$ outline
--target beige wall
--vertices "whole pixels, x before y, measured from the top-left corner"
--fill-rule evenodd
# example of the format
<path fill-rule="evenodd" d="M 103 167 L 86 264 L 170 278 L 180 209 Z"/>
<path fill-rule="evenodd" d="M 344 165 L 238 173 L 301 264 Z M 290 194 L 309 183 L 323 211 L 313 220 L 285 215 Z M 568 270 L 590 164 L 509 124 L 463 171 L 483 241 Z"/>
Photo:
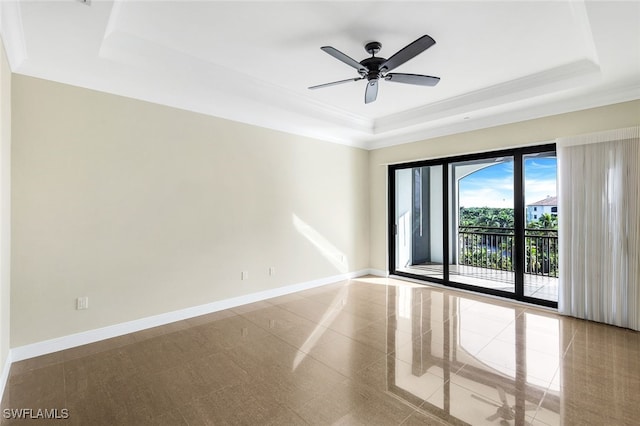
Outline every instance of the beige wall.
<path fill-rule="evenodd" d="M 640 101 L 631 102 L 370 151 L 355 149 L 14 74 L 12 84 L 8 72 L 3 74 L 3 103 L 6 99 L 5 85 L 13 85 L 13 129 L 12 176 L 11 347 L 17 346 L 259 291 L 368 268 L 387 270 L 386 206 L 386 164 L 548 142 L 557 137 L 640 124 Z M 89 296 L 89 310 L 75 311 L 75 297 Z M 239 280 L 242 270 L 249 271 L 249 280 Z M 276 276 L 269 277 L 268 267 L 276 266 Z M 9 136 L 3 137 L 3 149 L 8 149 Z M 0 313 L 8 316 L 8 306 L 2 305 Z M 2 339 L 8 335 L 3 317 Z M 3 214 L 0 220 L 4 224 L 9 215 Z M 9 291 L 3 276 L 3 291 Z M 1 162 L 5 174 L 9 164 Z"/>
<path fill-rule="evenodd" d="M 18 346 L 241 295 L 368 268 L 369 196 L 367 151 L 300 137 L 121 97 L 23 76 L 13 75 L 12 228 L 11 347 Z M 89 310 L 74 310 L 77 296 L 89 296 Z M 249 271 L 249 280 L 240 280 L 242 270 Z M 269 276 L 268 267 L 275 266 L 277 275 Z"/>
<path fill-rule="evenodd" d="M 10 341 L 10 208 L 11 174 L 10 170 L 11 164 L 11 87 L 12 77 L 3 43 L 0 38 L 0 373 L 3 368 L 9 352 Z"/>
<path fill-rule="evenodd" d="M 406 162 L 422 159 L 434 158 L 520 146 L 552 142 L 556 137 L 575 135 L 631 126 L 640 124 L 640 100 L 559 115 L 486 129 L 370 151 L 370 221 L 370 256 L 371 268 L 384 271 L 388 271 L 387 244 L 387 164 Z"/>

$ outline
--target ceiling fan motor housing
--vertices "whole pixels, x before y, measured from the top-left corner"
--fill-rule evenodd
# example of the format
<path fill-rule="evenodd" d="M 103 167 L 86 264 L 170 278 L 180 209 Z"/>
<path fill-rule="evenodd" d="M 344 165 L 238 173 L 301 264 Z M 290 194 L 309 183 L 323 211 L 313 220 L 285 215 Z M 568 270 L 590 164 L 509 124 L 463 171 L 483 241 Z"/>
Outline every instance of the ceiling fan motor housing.
<path fill-rule="evenodd" d="M 387 60 L 384 58 L 374 57 L 380 51 L 381 47 L 381 43 L 376 41 L 372 41 L 365 45 L 365 50 L 373 57 L 364 59 L 360 63 L 366 70 L 365 72 L 361 72 L 362 77 L 366 76 L 367 80 L 377 79 L 380 78 L 380 65 Z"/>
<path fill-rule="evenodd" d="M 359 63 L 368 70 L 363 76 L 366 74 L 367 80 L 375 79 L 379 78 L 381 73 L 380 67 L 386 60 L 385 58 L 377 57 L 373 57 L 369 58 L 366 58 Z"/>

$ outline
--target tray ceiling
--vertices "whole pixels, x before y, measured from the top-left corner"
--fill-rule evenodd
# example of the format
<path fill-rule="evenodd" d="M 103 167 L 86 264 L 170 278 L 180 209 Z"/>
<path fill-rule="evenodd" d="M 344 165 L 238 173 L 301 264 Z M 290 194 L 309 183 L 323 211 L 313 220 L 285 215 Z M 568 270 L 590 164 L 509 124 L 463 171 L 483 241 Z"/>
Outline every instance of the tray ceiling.
<path fill-rule="evenodd" d="M 374 148 L 640 98 L 640 2 L 557 1 L 383 2 L 269 1 L 247 2 L 193 1 L 89 1 L 3 1 L 1 5 L 2 34 L 14 72 L 139 99 L 339 143 Z M 436 39 L 436 45 L 393 71 L 440 76 L 442 81 L 433 88 L 381 82 L 377 102 L 364 105 L 364 81 L 310 91 L 307 86 L 358 76 L 356 71 L 319 50 L 321 46 L 331 45 L 357 60 L 367 57 L 363 44 L 374 40 L 383 43 L 379 56 L 387 57 L 425 33 Z"/>

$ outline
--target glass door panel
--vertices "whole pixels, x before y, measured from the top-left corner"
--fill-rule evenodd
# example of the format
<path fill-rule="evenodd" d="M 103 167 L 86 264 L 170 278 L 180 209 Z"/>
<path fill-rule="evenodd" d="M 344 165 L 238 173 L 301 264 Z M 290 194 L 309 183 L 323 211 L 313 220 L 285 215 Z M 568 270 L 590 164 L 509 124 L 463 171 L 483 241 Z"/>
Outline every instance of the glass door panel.
<path fill-rule="evenodd" d="M 478 287 L 498 292 L 515 293 L 514 242 L 514 157 L 505 156 L 450 163 L 448 172 L 449 196 L 449 280 L 456 283 Z"/>
<path fill-rule="evenodd" d="M 443 234 L 443 209 L 442 205 L 443 171 L 443 165 L 416 167 L 395 170 L 395 261 L 396 271 L 425 276 L 439 279 L 443 279 L 443 250 L 442 246 Z"/>
<path fill-rule="evenodd" d="M 524 169 L 525 222 L 524 254 L 525 259 L 524 272 L 524 296 L 557 302 L 559 273 L 558 266 L 558 224 L 557 181 L 557 164 L 555 152 L 523 155 Z"/>

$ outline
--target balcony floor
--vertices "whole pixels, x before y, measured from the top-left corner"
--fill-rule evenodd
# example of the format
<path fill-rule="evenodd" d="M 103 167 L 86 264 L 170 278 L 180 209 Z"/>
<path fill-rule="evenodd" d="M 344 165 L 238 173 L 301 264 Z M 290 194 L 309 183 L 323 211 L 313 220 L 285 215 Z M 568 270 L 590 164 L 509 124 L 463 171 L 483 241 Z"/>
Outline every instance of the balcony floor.
<path fill-rule="evenodd" d="M 515 292 L 515 272 L 506 271 L 462 265 L 449 265 L 450 280 L 454 282 L 486 288 L 511 292 Z M 538 275 L 525 274 L 524 279 L 524 292 L 525 296 L 557 302 L 558 298 L 558 278 Z M 399 271 L 413 274 L 443 279 L 443 265 L 439 264 L 418 264 L 396 269 Z"/>

